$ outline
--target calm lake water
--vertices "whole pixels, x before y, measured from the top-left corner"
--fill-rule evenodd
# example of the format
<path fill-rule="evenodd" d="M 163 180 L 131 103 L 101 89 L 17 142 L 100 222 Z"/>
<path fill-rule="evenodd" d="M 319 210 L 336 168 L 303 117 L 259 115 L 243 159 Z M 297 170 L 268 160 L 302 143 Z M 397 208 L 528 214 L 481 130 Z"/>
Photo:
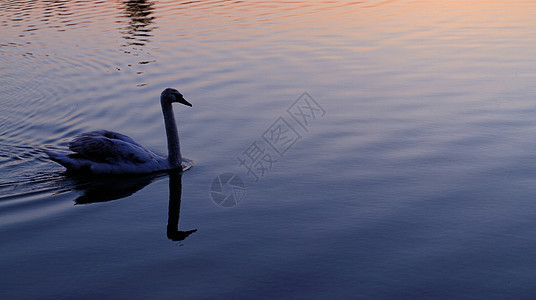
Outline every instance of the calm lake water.
<path fill-rule="evenodd" d="M 536 54 L 536 3 L 529 1 L 274 1 L 71 1 L 57 1 L 0 1 L 0 294 L 2 299 L 262 299 L 396 299 L 400 298 L 459 299 L 536 298 Z M 41 150 L 65 150 L 71 138 L 85 131 L 108 129 L 127 134 L 162 155 L 167 149 L 158 95 L 166 87 L 177 87 L 194 106 L 175 106 L 183 155 L 194 161 L 194 167 L 180 175 L 167 173 L 136 177 L 70 177 Z"/>

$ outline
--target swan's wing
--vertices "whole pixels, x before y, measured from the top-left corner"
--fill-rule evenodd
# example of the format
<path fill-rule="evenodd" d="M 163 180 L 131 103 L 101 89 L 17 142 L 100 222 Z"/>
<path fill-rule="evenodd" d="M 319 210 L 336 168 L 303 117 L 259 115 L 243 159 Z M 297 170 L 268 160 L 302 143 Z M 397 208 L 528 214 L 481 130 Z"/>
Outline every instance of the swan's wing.
<path fill-rule="evenodd" d="M 78 136 L 70 142 L 69 147 L 72 151 L 86 159 L 93 161 L 110 163 L 116 161 L 131 162 L 129 163 L 141 164 L 151 161 L 156 158 L 153 153 L 134 141 L 129 137 L 121 134 L 109 131 L 102 130 L 85 133 Z"/>
<path fill-rule="evenodd" d="M 131 138 L 125 135 L 116 132 L 105 130 L 100 130 L 96 131 L 93 131 L 81 134 L 81 135 L 76 138 L 87 136 L 96 137 L 101 136 L 110 139 L 114 140 L 118 140 L 126 142 L 143 148 L 143 146 L 138 143 Z"/>

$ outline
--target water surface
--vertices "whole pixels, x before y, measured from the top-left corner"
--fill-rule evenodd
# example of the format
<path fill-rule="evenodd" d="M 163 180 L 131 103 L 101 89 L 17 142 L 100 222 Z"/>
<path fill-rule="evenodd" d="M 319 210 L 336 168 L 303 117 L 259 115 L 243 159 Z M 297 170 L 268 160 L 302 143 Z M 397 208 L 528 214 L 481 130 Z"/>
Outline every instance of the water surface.
<path fill-rule="evenodd" d="M 526 1 L 491 2 L 487 1 L 277 1 L 270 4 L 247 1 L 0 1 L 0 243 L 1 289 L 7 299 L 30 298 L 282 298 L 286 299 L 367 298 L 529 298 L 534 295 L 536 231 L 536 155 L 536 76 L 535 67 L 536 5 Z M 107 129 L 125 133 L 160 154 L 167 152 L 158 96 L 165 87 L 177 87 L 194 107 L 176 107 L 183 155 L 195 162 L 194 167 L 180 176 L 173 174 L 120 178 L 69 177 L 63 174 L 63 168 L 47 159 L 42 150 L 65 150 L 71 137 L 88 130 Z M 238 205 L 221 205 L 210 193 L 215 178 L 229 172 L 244 181 L 242 191 L 226 187 L 221 193 L 241 192 Z M 306 126 L 291 115 L 304 96 L 315 101 Z M 288 144 L 270 145 L 269 135 L 286 123 Z M 263 168 L 250 171 L 240 161 L 257 149 Z"/>

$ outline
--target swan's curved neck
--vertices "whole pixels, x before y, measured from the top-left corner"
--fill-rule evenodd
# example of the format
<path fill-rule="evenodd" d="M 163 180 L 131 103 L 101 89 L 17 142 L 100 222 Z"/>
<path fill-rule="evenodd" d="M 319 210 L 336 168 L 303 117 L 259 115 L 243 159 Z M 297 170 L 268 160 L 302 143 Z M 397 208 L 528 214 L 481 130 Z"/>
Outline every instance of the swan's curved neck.
<path fill-rule="evenodd" d="M 167 159 L 171 168 L 177 168 L 181 166 L 182 158 L 180 148 L 178 132 L 171 102 L 161 99 L 161 103 L 164 119 L 167 138 L 168 148 L 168 155 Z"/>

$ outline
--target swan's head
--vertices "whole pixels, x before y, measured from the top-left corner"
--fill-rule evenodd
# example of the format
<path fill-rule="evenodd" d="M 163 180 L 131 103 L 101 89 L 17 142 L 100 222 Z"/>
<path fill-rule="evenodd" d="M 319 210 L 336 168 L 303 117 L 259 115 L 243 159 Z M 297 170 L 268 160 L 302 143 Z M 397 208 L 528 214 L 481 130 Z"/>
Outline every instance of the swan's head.
<path fill-rule="evenodd" d="M 185 100 L 183 96 L 178 90 L 171 88 L 167 88 L 162 92 L 161 96 L 161 100 L 170 103 L 176 102 L 192 107 L 192 104 Z"/>

